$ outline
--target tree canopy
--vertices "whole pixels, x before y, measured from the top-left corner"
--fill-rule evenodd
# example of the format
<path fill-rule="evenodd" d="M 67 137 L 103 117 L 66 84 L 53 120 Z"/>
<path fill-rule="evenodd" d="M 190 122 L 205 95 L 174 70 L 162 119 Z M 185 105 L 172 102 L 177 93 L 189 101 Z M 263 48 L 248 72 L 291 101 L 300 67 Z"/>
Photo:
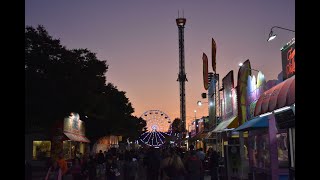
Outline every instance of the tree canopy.
<path fill-rule="evenodd" d="M 175 133 L 179 133 L 183 132 L 183 128 L 181 127 L 183 127 L 181 123 L 182 123 L 180 118 L 175 118 L 172 123 L 172 131 Z"/>
<path fill-rule="evenodd" d="M 44 130 L 50 128 L 53 123 L 58 120 L 62 121 L 65 116 L 71 112 L 76 112 L 80 114 L 81 120 L 85 121 L 86 127 L 86 135 L 92 138 L 97 138 L 109 134 L 115 134 L 131 136 L 137 136 L 137 133 L 141 132 L 146 123 L 141 119 L 131 115 L 134 110 L 124 91 L 119 91 L 116 86 L 110 83 L 106 84 L 106 73 L 108 70 L 108 65 L 106 60 L 99 60 L 94 53 L 87 49 L 68 49 L 60 44 L 60 40 L 50 36 L 44 27 L 39 25 L 37 28 L 27 26 L 25 30 L 25 99 L 26 131 L 36 128 Z"/>

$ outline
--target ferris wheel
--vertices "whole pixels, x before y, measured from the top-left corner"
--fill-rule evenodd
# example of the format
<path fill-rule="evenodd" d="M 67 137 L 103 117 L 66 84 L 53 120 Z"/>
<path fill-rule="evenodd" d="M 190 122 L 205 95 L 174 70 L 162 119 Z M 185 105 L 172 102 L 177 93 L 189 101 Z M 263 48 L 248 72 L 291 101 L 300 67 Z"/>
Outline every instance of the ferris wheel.
<path fill-rule="evenodd" d="M 148 110 L 141 115 L 141 118 L 145 120 L 146 122 L 147 131 L 140 135 L 140 140 L 144 143 L 150 146 L 160 146 L 164 144 L 165 142 L 165 138 L 169 136 L 171 136 L 172 130 L 172 123 L 170 117 L 165 113 L 159 110 Z"/>

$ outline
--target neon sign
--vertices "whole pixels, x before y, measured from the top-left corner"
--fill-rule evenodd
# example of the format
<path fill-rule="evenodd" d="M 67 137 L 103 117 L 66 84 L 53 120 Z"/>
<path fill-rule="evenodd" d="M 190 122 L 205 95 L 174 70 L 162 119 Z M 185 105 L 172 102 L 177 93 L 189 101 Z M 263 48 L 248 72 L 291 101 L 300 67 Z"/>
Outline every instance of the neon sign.
<path fill-rule="evenodd" d="M 282 64 L 283 76 L 283 80 L 289 78 L 295 74 L 295 42 L 296 41 L 292 40 L 282 48 Z"/>

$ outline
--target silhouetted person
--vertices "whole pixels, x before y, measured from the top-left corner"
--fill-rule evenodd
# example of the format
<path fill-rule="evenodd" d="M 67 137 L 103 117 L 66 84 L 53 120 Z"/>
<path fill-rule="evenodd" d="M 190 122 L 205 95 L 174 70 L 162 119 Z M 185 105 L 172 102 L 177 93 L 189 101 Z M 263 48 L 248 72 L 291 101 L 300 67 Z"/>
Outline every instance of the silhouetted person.
<path fill-rule="evenodd" d="M 134 153 L 132 152 L 127 151 L 125 154 L 124 171 L 124 179 L 127 180 L 135 180 L 138 172 L 138 163 L 137 158 L 134 157 Z"/>
<path fill-rule="evenodd" d="M 64 177 L 68 171 L 68 168 L 66 160 L 64 158 L 63 153 L 60 153 L 57 161 L 58 165 L 61 169 L 62 173 L 62 179 L 64 179 Z"/>
<path fill-rule="evenodd" d="M 25 161 L 25 180 L 32 180 L 32 167 L 28 161 Z"/>
<path fill-rule="evenodd" d="M 210 161 L 210 166 L 211 180 L 216 180 L 218 179 L 218 175 L 219 159 L 219 153 L 218 155 L 217 151 L 214 150 L 211 154 Z"/>
<path fill-rule="evenodd" d="M 186 171 L 183 163 L 179 155 L 172 149 L 168 150 L 167 150 L 164 155 L 164 159 L 161 162 L 161 179 L 180 180 L 184 180 L 184 176 L 186 175 Z"/>
<path fill-rule="evenodd" d="M 98 164 L 103 164 L 105 162 L 105 158 L 103 152 L 102 154 L 102 150 L 100 150 L 98 154 L 97 160 Z"/>
<path fill-rule="evenodd" d="M 191 150 L 190 155 L 186 161 L 185 166 L 187 172 L 186 179 L 189 180 L 200 180 L 201 178 L 201 173 L 203 169 L 201 160 L 196 156 L 196 151 L 192 151 Z"/>
<path fill-rule="evenodd" d="M 87 167 L 88 169 L 88 174 L 89 180 L 95 180 L 96 178 L 96 163 L 94 159 L 93 160 L 93 156 L 90 155 Z"/>
<path fill-rule="evenodd" d="M 82 169 L 82 167 L 81 167 L 79 158 L 75 158 L 74 160 L 73 158 L 73 163 L 71 169 L 70 167 L 70 172 L 72 175 L 73 180 L 81 180 L 82 178 L 82 173 L 81 175 Z"/>
<path fill-rule="evenodd" d="M 110 155 L 107 155 L 106 170 L 106 176 L 107 180 L 114 180 L 120 175 L 119 168 L 116 161 L 118 161 Z"/>
<path fill-rule="evenodd" d="M 160 167 L 160 162 L 161 158 L 160 157 L 160 153 L 155 150 L 154 148 L 150 148 L 146 156 L 147 175 L 147 180 L 158 180 L 159 173 Z"/>
<path fill-rule="evenodd" d="M 57 161 L 52 161 L 52 165 L 49 168 L 46 175 L 45 180 L 62 180 L 62 170 L 58 165 Z"/>

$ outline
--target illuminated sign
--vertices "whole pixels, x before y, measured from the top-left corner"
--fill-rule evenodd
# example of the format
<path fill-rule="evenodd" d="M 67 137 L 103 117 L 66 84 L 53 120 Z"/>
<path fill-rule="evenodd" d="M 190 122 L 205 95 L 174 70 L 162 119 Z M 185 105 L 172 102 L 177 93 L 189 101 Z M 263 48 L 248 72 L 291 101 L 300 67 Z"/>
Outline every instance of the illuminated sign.
<path fill-rule="evenodd" d="M 193 137 L 196 135 L 196 123 L 194 122 L 193 121 L 192 125 L 189 126 L 190 136 Z"/>
<path fill-rule="evenodd" d="M 233 106 L 234 101 L 233 99 L 235 94 L 233 88 L 234 90 L 234 83 L 233 72 L 232 70 L 222 79 L 223 89 L 223 107 L 224 105 L 223 114 L 224 119 L 227 119 L 233 116 L 234 114 L 234 104 Z"/>
<path fill-rule="evenodd" d="M 247 121 L 247 87 L 249 82 L 248 81 L 248 76 L 252 75 L 251 74 L 251 67 L 249 59 L 247 59 L 242 65 L 239 69 L 238 73 L 237 86 L 237 90 L 238 100 L 237 104 L 238 108 L 238 117 L 239 125 L 240 125 Z"/>
<path fill-rule="evenodd" d="M 80 120 L 79 114 L 75 113 L 70 113 L 70 115 L 64 119 L 64 128 L 63 128 L 65 132 L 69 132 L 74 134 L 83 135 L 83 136 L 85 135 L 85 131 L 84 122 Z"/>
<path fill-rule="evenodd" d="M 201 133 L 204 129 L 205 124 L 204 126 L 204 120 L 203 119 L 199 119 L 198 121 L 197 119 L 197 129 L 198 129 L 197 133 Z"/>
<path fill-rule="evenodd" d="M 257 102 L 259 98 L 263 93 L 266 89 L 265 90 L 266 84 L 266 82 L 264 74 L 263 74 L 259 71 L 258 75 L 257 76 L 257 81 L 254 75 L 252 76 L 249 75 L 248 79 L 247 90 L 247 120 L 249 120 L 253 118 L 256 105 Z"/>
<path fill-rule="evenodd" d="M 208 109 L 209 115 L 209 119 L 211 126 L 214 124 L 215 124 L 216 116 L 216 107 L 215 96 L 215 92 L 220 92 L 217 90 L 218 86 L 216 84 L 219 79 L 219 75 L 215 73 L 214 78 L 212 78 L 209 84 L 208 93 L 208 105 L 209 103 Z"/>
<path fill-rule="evenodd" d="M 293 39 L 288 43 L 281 49 L 282 59 L 282 64 L 283 76 L 283 80 L 289 78 L 295 74 L 295 39 Z"/>

